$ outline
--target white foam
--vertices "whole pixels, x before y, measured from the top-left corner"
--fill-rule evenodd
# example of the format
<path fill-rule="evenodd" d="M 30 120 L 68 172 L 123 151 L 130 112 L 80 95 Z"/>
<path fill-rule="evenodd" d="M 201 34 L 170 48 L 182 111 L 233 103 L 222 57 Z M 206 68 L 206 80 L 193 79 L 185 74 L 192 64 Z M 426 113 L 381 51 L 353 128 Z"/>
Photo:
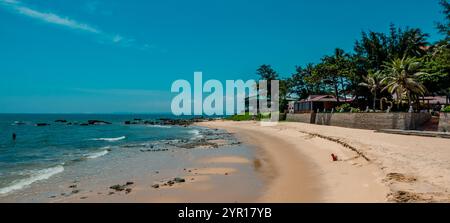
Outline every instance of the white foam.
<path fill-rule="evenodd" d="M 104 150 L 102 151 L 89 154 L 86 155 L 86 158 L 91 159 L 95 159 L 103 156 L 109 153 L 109 151 L 108 150 Z"/>
<path fill-rule="evenodd" d="M 147 127 L 160 128 L 171 128 L 171 126 L 165 125 L 150 125 Z"/>
<path fill-rule="evenodd" d="M 56 174 L 60 173 L 64 171 L 64 167 L 60 165 L 61 166 L 57 166 L 50 168 L 40 170 L 32 171 L 30 177 L 23 179 L 15 181 L 9 186 L 2 188 L 0 188 L 0 194 L 4 194 L 9 193 L 13 191 L 19 190 L 25 187 L 30 185 L 35 182 L 45 180 Z"/>
<path fill-rule="evenodd" d="M 194 138 L 200 138 L 204 136 L 202 135 L 201 135 L 199 130 L 195 129 L 191 130 L 190 129 L 189 133 L 194 135 Z"/>
<path fill-rule="evenodd" d="M 122 137 L 112 138 L 99 138 L 93 139 L 91 140 L 98 141 L 106 141 L 111 142 L 120 141 L 126 139 L 126 137 L 124 136 L 120 136 Z"/>

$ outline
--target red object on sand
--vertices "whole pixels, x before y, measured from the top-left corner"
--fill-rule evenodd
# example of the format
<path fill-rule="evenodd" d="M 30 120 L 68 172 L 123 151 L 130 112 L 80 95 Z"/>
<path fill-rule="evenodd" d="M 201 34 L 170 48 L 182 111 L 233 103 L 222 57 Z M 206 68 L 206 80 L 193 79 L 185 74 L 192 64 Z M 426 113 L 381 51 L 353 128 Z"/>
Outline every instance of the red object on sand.
<path fill-rule="evenodd" d="M 338 157 L 334 154 L 331 154 L 333 162 L 334 161 L 338 161 Z"/>

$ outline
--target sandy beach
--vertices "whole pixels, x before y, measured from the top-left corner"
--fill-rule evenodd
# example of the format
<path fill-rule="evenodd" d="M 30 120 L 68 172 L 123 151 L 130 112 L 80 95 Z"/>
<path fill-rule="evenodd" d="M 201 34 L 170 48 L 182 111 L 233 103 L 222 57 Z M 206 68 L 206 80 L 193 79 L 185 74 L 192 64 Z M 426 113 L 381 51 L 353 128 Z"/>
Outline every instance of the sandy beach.
<path fill-rule="evenodd" d="M 281 122 L 274 126 L 264 127 L 258 122 L 250 121 L 236 122 L 222 120 L 199 122 L 186 131 L 196 133 L 190 140 L 171 140 L 149 145 L 143 149 L 143 144 L 126 144 L 96 158 L 90 158 L 64 166 L 64 171 L 45 180 L 37 181 L 22 189 L 0 196 L 0 202 L 75 203 L 181 203 L 216 202 L 235 203 L 355 203 L 416 202 L 450 202 L 450 139 L 378 133 L 374 131 L 288 122 Z M 338 159 L 333 160 L 332 154 Z"/>
<path fill-rule="evenodd" d="M 201 126 L 223 129 L 233 133 L 245 142 L 254 145 L 257 149 L 261 166 L 260 171 L 268 181 L 264 194 L 259 198 L 257 202 L 450 202 L 450 140 L 446 139 L 386 134 L 367 130 L 352 129 L 336 127 L 284 122 L 272 127 L 263 127 L 257 122 L 245 122 L 215 121 L 200 123 Z M 338 161 L 332 161 L 331 153 L 337 155 Z"/>

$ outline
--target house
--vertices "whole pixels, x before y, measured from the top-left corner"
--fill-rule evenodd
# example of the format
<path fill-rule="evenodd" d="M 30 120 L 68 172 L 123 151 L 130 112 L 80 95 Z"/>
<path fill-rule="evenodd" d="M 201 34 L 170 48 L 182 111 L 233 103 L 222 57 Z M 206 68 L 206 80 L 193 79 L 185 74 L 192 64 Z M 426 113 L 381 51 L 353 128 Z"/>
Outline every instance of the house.
<path fill-rule="evenodd" d="M 327 110 L 331 110 L 337 106 L 343 103 L 350 103 L 354 100 L 352 99 L 340 98 L 338 103 L 337 98 L 333 95 L 311 95 L 307 98 L 299 101 L 293 101 L 289 102 L 289 107 L 288 109 L 290 114 L 297 113 L 310 113 L 314 111 L 321 110 L 319 111 Z"/>

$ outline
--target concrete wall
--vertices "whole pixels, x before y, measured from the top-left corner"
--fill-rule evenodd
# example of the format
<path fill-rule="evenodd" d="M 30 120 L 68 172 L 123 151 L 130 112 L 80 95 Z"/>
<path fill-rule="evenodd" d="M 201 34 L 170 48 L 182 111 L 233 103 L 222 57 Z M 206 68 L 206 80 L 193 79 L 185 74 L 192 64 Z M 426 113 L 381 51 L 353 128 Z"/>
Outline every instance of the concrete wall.
<path fill-rule="evenodd" d="M 413 130 L 417 129 L 426 122 L 431 119 L 431 114 L 425 113 L 316 113 L 310 114 L 288 114 L 287 121 L 311 123 L 311 120 L 315 120 L 314 124 L 323 125 L 338 126 L 343 127 L 363 129 L 379 130 L 380 129 L 392 129 Z"/>
<path fill-rule="evenodd" d="M 439 131 L 444 132 L 450 132 L 450 113 L 445 113 L 441 112 L 440 116 L 439 125 Z"/>
<path fill-rule="evenodd" d="M 295 122 L 307 123 L 311 123 L 311 119 L 312 115 L 311 113 L 297 114 L 292 114 L 288 113 L 286 117 L 286 121 Z"/>

